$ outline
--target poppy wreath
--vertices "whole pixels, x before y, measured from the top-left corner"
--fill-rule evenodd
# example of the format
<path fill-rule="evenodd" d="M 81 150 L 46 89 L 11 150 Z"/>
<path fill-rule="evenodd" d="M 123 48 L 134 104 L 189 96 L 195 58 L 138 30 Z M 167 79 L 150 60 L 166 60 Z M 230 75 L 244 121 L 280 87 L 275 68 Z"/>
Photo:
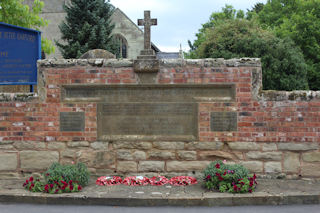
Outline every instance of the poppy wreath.
<path fill-rule="evenodd" d="M 169 182 L 171 185 L 178 186 L 183 186 L 197 184 L 197 182 L 196 178 L 188 176 L 176 176 L 178 177 L 174 177 L 169 180 Z"/>
<path fill-rule="evenodd" d="M 169 181 L 166 177 L 162 176 L 155 176 L 151 178 L 150 177 L 149 181 L 151 185 L 156 186 L 161 186 L 166 184 L 170 182 Z"/>
<path fill-rule="evenodd" d="M 122 178 L 118 176 L 114 176 L 111 178 L 112 177 L 101 176 L 103 177 L 99 177 L 96 181 L 96 185 L 102 185 L 100 186 L 108 185 L 106 186 L 118 185 L 122 184 Z"/>
<path fill-rule="evenodd" d="M 122 184 L 132 186 L 144 186 L 149 184 L 149 178 L 145 177 L 129 176 L 131 177 L 126 177 L 122 182 Z"/>

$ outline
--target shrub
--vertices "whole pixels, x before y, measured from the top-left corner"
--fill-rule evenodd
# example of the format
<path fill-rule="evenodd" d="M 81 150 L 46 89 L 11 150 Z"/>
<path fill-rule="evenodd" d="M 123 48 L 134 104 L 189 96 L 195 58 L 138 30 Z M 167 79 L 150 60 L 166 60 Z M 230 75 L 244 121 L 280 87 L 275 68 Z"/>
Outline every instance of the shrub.
<path fill-rule="evenodd" d="M 241 165 L 237 164 L 230 165 L 218 160 L 209 164 L 207 168 L 202 172 L 204 173 L 205 187 L 209 189 L 215 189 L 221 191 L 219 192 L 241 193 L 253 192 L 257 184 L 256 179 L 256 175 L 249 175 L 249 171 Z"/>
<path fill-rule="evenodd" d="M 49 168 L 44 174 L 44 177 L 47 183 L 52 184 L 54 184 L 56 180 L 57 182 L 61 181 L 61 176 L 65 182 L 73 181 L 73 182 L 77 183 L 82 186 L 84 186 L 88 185 L 90 174 L 85 164 L 81 163 L 74 164 L 70 165 L 62 165 L 58 163 L 53 163 Z"/>

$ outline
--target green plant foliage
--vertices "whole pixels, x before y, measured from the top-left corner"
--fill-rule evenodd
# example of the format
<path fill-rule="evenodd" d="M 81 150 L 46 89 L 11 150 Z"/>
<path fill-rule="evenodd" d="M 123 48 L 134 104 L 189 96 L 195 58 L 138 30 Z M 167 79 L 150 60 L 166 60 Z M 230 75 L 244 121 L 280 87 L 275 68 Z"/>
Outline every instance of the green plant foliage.
<path fill-rule="evenodd" d="M 28 5 L 23 4 L 24 0 L 0 0 L 0 21 L 6 23 L 22 27 L 35 29 L 40 31 L 40 27 L 45 27 L 48 25 L 48 21 L 40 17 L 39 15 L 41 11 L 44 6 L 44 2 L 38 0 L 34 0 L 33 6 L 31 10 Z M 47 38 L 42 38 L 42 49 L 45 53 L 50 54 L 54 52 L 55 48 L 50 40 L 46 39 Z"/>
<path fill-rule="evenodd" d="M 36 179 L 36 180 L 31 176 L 30 178 L 26 179 L 25 183 L 23 185 L 24 188 L 32 192 L 42 192 L 52 194 L 70 193 L 82 191 L 82 186 L 75 182 L 71 180 L 68 182 L 65 181 L 63 177 L 60 177 L 58 181 L 54 181 L 53 183 L 44 183 L 39 180 L 41 179 Z"/>
<path fill-rule="evenodd" d="M 62 40 L 65 42 L 56 42 L 56 44 L 59 48 L 64 58 L 78 58 L 87 51 L 94 49 L 105 49 L 117 55 L 119 48 L 118 44 L 111 34 L 114 26 L 111 22 L 111 16 L 115 8 L 109 3 L 102 0 L 71 0 L 71 5 L 64 5 L 64 8 L 67 14 L 65 21 L 61 23 L 59 27 L 62 34 Z"/>
<path fill-rule="evenodd" d="M 315 90 L 320 90 L 320 0 L 268 0 L 261 11 L 257 14 L 258 20 L 263 28 L 266 29 L 273 30 L 280 38 L 290 37 L 301 50 L 308 65 L 308 81 L 310 89 Z"/>
<path fill-rule="evenodd" d="M 255 189 L 257 184 L 255 175 L 249 175 L 249 171 L 244 167 L 238 164 L 226 164 L 219 160 L 211 162 L 208 166 L 203 172 L 204 173 L 205 187 L 208 189 L 213 189 L 221 191 L 219 192 L 242 193 L 253 192 Z"/>
<path fill-rule="evenodd" d="M 204 35 L 205 38 L 198 47 L 192 53 L 200 58 L 224 58 L 228 59 L 232 58 L 249 57 L 261 58 L 263 75 L 263 89 L 272 90 L 285 90 L 289 91 L 294 90 L 301 90 L 308 89 L 307 74 L 307 65 L 304 60 L 301 50 L 295 46 L 294 42 L 290 38 L 282 39 L 278 38 L 272 33 L 261 29 L 254 21 L 243 19 L 230 19 L 225 21 L 222 23 L 216 23 L 214 28 L 207 28 Z"/>
<path fill-rule="evenodd" d="M 43 175 L 45 179 L 45 181 L 49 184 L 53 184 L 56 182 L 61 182 L 61 179 L 62 180 L 68 183 L 68 182 L 72 181 L 79 184 L 79 185 L 84 186 L 88 185 L 90 174 L 85 164 L 81 163 L 79 163 L 71 165 L 62 165 L 58 163 L 53 163 L 49 168 Z"/>

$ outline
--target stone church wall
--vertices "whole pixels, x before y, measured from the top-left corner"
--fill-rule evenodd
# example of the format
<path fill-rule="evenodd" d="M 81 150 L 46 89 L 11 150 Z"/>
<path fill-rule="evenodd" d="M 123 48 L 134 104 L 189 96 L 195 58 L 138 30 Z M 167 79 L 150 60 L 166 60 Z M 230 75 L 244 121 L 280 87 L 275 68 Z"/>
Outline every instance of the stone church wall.
<path fill-rule="evenodd" d="M 114 35 L 118 34 L 124 37 L 128 44 L 128 59 L 136 59 L 140 52 L 143 48 L 143 31 L 138 28 L 120 9 L 116 9 L 112 17 L 112 22 L 116 25 L 112 33 Z M 49 21 L 48 26 L 40 29 L 42 32 L 43 37 L 47 38 L 53 42 L 57 41 L 61 41 L 61 35 L 59 25 L 65 20 L 66 14 L 62 6 L 70 1 L 68 0 L 41 0 L 46 4 L 42 11 L 41 17 Z M 63 59 L 62 54 L 57 46 L 55 53 L 46 56 L 49 59 Z M 23 2 L 31 7 L 34 0 L 26 0 Z"/>
<path fill-rule="evenodd" d="M 198 174 L 211 161 L 218 159 L 241 163 L 252 171 L 262 175 L 285 175 L 289 178 L 308 177 L 320 177 L 320 93 L 308 91 L 285 92 L 261 91 L 261 65 L 258 59 L 237 59 L 233 60 L 213 59 L 202 60 L 161 60 L 159 72 L 154 83 L 146 88 L 159 87 L 169 87 L 178 92 L 177 88 L 182 86 L 186 88 L 197 86 L 221 88 L 228 88 L 222 94 L 213 90 L 213 97 L 196 97 L 188 99 L 188 93 L 184 102 L 178 95 L 176 100 L 169 100 L 169 107 L 171 103 L 182 102 L 181 111 L 186 110 L 187 104 L 196 104 L 195 138 L 179 138 L 127 137 L 100 138 L 101 125 L 108 124 L 109 119 L 104 118 L 100 123 L 101 101 L 109 105 L 107 100 L 95 95 L 100 91 L 90 93 L 90 88 L 108 89 L 113 88 L 130 88 L 139 86 L 140 76 L 134 72 L 132 60 L 43 60 L 38 63 L 39 73 L 38 94 L 16 94 L 12 93 L 0 94 L 0 176 L 5 177 L 20 176 L 27 173 L 43 172 L 52 162 L 68 163 L 81 161 L 86 163 L 94 175 L 151 173 L 172 174 Z M 76 123 L 62 128 L 63 115 L 75 115 Z M 72 97 L 72 89 L 86 88 L 80 96 Z M 160 100 L 147 99 L 151 104 Z M 127 132 L 124 128 L 111 131 Z M 150 131 L 162 131 L 156 127 Z M 121 93 L 130 97 L 130 92 Z M 130 129 L 129 120 L 126 128 Z M 79 126 L 77 122 L 85 124 Z"/>

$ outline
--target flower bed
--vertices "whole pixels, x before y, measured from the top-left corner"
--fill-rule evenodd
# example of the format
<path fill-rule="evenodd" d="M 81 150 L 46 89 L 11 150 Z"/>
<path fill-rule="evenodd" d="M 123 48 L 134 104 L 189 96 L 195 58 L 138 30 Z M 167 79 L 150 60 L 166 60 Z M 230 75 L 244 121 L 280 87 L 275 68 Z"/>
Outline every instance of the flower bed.
<path fill-rule="evenodd" d="M 251 175 L 247 169 L 241 165 L 237 164 L 224 164 L 227 162 L 223 162 L 219 160 L 211 163 L 209 165 L 204 171 L 204 176 L 205 184 L 206 188 L 211 189 L 215 189 L 221 192 L 240 193 L 248 193 L 246 192 L 252 193 L 255 189 L 257 184 L 256 179 L 256 174 Z"/>

